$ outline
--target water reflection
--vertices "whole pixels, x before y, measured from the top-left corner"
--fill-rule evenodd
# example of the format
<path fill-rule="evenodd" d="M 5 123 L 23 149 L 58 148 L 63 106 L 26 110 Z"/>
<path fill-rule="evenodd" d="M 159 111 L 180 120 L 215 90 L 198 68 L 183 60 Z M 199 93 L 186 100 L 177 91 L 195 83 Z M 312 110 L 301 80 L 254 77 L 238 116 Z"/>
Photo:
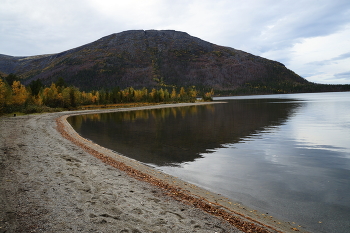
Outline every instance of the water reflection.
<path fill-rule="evenodd" d="M 123 112 L 75 116 L 68 119 L 77 132 L 99 144 L 140 161 L 158 166 L 170 165 L 174 166 L 200 158 L 202 153 L 209 152 L 214 149 L 225 147 L 229 144 L 248 141 L 253 136 L 266 129 L 280 125 L 289 117 L 301 103 L 295 102 L 287 102 L 282 99 L 269 100 L 263 99 L 256 100 L 230 100 L 228 104 L 222 104 L 195 106 L 179 108 L 169 108 Z M 279 103 L 278 109 L 271 102 Z"/>
<path fill-rule="evenodd" d="M 350 232 L 350 152 L 349 140 L 350 120 L 350 93 L 319 93 L 308 94 L 239 97 L 229 100 L 227 104 L 148 110 L 96 115 L 76 116 L 68 119 L 75 129 L 84 136 L 104 146 L 146 163 L 153 164 L 163 171 L 194 184 L 224 195 L 234 200 L 287 221 L 294 221 L 306 227 L 310 232 Z"/>

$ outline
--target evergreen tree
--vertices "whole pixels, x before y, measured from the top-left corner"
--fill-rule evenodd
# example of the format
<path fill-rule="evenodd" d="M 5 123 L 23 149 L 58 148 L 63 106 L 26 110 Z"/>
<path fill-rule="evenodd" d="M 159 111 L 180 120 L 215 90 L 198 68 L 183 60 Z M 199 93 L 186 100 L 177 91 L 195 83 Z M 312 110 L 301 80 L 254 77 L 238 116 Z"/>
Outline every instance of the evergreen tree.
<path fill-rule="evenodd" d="M 59 77 L 55 84 L 56 84 L 56 87 L 63 87 L 64 88 L 68 86 L 62 77 Z"/>
<path fill-rule="evenodd" d="M 12 85 L 14 81 L 19 81 L 19 79 L 15 74 L 11 73 L 6 77 L 6 80 L 7 84 L 11 86 Z"/>
<path fill-rule="evenodd" d="M 75 92 L 75 88 L 70 88 L 69 96 L 70 98 L 70 106 L 75 108 L 77 106 L 76 101 Z"/>
<path fill-rule="evenodd" d="M 36 79 L 38 80 L 31 81 L 31 84 L 30 82 L 29 86 L 31 90 L 32 95 L 37 96 L 42 88 L 43 88 L 43 85 L 40 79 Z"/>

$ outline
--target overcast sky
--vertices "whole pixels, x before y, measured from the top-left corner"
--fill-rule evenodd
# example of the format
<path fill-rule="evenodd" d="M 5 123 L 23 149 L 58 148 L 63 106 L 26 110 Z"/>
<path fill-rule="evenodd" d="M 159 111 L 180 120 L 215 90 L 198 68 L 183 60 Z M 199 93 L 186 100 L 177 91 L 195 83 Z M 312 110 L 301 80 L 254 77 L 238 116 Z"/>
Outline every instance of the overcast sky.
<path fill-rule="evenodd" d="M 24 56 L 57 53 L 92 42 L 104 36 L 132 29 L 171 29 L 186 32 L 191 35 L 219 45 L 227 46 L 280 62 L 284 64 L 290 69 L 310 81 L 318 83 L 341 84 L 350 84 L 350 0 L 194 0 L 0 0 L 0 54 L 16 56 Z"/>

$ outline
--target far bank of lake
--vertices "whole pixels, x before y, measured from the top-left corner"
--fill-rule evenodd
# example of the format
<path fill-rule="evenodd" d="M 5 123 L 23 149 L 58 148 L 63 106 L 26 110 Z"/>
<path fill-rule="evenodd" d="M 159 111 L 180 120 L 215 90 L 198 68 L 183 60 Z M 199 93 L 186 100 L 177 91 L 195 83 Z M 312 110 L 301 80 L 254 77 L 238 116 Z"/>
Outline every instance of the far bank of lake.
<path fill-rule="evenodd" d="M 350 227 L 350 150 L 350 92 L 337 93 L 296 94 L 217 98 L 228 103 L 222 104 L 111 113 L 76 116 L 68 118 L 75 130 L 84 137 L 124 155 L 148 164 L 177 177 L 233 199 L 267 214 L 289 221 L 294 221 L 314 232 L 346 232 Z"/>

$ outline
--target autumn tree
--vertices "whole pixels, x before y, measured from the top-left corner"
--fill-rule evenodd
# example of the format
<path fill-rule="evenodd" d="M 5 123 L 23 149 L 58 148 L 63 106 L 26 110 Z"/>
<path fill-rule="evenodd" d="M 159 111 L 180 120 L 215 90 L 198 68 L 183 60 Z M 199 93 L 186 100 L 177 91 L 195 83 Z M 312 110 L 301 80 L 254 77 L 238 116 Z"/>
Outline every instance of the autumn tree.
<path fill-rule="evenodd" d="M 42 95 L 38 94 L 37 96 L 32 96 L 33 100 L 33 103 L 38 106 L 42 106 L 43 104 L 43 99 Z"/>
<path fill-rule="evenodd" d="M 154 87 L 149 94 L 149 98 L 151 102 L 158 102 L 158 100 L 157 91 Z"/>
<path fill-rule="evenodd" d="M 58 92 L 58 90 L 56 86 L 56 84 L 52 83 L 50 87 L 44 89 L 43 94 L 43 102 L 46 106 L 53 107 L 62 107 L 63 103 L 63 98 L 62 94 Z"/>
<path fill-rule="evenodd" d="M 98 104 L 98 103 L 100 99 L 99 91 L 93 91 L 91 92 L 92 96 L 92 103 L 97 104 Z"/>
<path fill-rule="evenodd" d="M 214 95 L 214 91 L 212 88 L 210 92 L 208 92 L 204 93 L 202 97 L 203 101 L 211 101 L 214 99 L 212 98 Z"/>
<path fill-rule="evenodd" d="M 26 101 L 28 97 L 28 93 L 24 85 L 21 84 L 20 81 L 14 81 L 12 85 L 12 104 L 17 105 L 23 105 Z"/>
<path fill-rule="evenodd" d="M 150 91 L 146 88 L 139 90 L 129 87 L 123 90 L 115 88 L 110 91 L 100 90 L 102 91 L 80 92 L 79 89 L 73 86 L 68 87 L 64 85 L 64 80 L 60 78 L 56 83 L 52 83 L 50 87 L 43 88 L 41 81 L 39 79 L 30 83 L 27 90 L 20 82 L 16 80 L 10 85 L 2 78 L 0 76 L 0 112 L 6 112 L 19 111 L 30 112 L 43 111 L 42 105 L 54 108 L 75 108 L 82 105 L 119 103 L 124 102 L 139 102 L 143 101 L 152 102 L 184 101 L 186 102 L 195 100 L 197 93 L 193 87 L 185 89 L 183 86 L 177 94 L 175 87 L 172 90 L 171 95 L 167 88 L 153 89 Z"/>
<path fill-rule="evenodd" d="M 159 102 L 163 102 L 165 99 L 165 95 L 163 90 L 162 87 L 159 91 L 158 89 L 158 94 Z"/>
<path fill-rule="evenodd" d="M 186 92 L 184 87 L 181 87 L 180 90 L 179 96 L 180 100 L 182 100 L 186 98 L 187 96 Z"/>
<path fill-rule="evenodd" d="M 11 91 L 6 83 L 0 78 L 0 112 L 2 112 L 4 107 L 9 103 L 9 99 L 10 97 Z"/>
<path fill-rule="evenodd" d="M 0 77 L 0 102 L 1 106 L 3 104 L 5 104 L 5 95 L 7 90 L 6 85 Z"/>
<path fill-rule="evenodd" d="M 59 95 L 60 93 L 62 97 L 63 107 L 67 108 L 71 107 L 71 88 L 69 87 L 61 89 L 63 88 L 61 87 L 57 87 L 57 91 Z M 58 92 L 62 91 L 61 92 L 61 93 Z"/>
<path fill-rule="evenodd" d="M 134 100 L 135 102 L 139 102 L 142 101 L 143 97 L 144 98 L 142 90 L 135 90 L 134 93 Z"/>
<path fill-rule="evenodd" d="M 174 89 L 173 87 L 170 97 L 172 100 L 176 100 L 177 99 L 177 95 L 175 87 Z"/>
<path fill-rule="evenodd" d="M 190 98 L 191 99 L 195 99 L 197 96 L 197 92 L 195 88 L 195 86 L 193 86 L 189 88 L 188 91 L 188 95 Z"/>
<path fill-rule="evenodd" d="M 84 91 L 82 92 L 81 93 L 81 104 L 84 105 L 89 105 L 94 103 L 97 101 L 94 98 L 94 96 L 92 92 L 85 93 L 87 92 Z"/>

